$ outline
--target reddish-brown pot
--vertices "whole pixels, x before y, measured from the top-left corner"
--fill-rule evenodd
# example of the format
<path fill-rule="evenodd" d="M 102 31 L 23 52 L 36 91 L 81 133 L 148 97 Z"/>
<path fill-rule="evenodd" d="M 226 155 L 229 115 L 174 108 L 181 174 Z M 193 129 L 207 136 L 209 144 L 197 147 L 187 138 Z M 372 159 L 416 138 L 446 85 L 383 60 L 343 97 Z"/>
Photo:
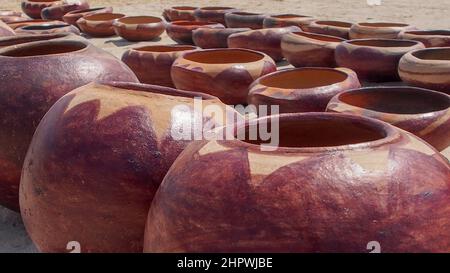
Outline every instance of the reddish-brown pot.
<path fill-rule="evenodd" d="M 413 30 L 411 31 L 404 31 L 400 33 L 398 37 L 401 39 L 421 41 L 426 47 L 450 47 L 450 30 Z"/>
<path fill-rule="evenodd" d="M 200 47 L 205 49 L 218 48 L 228 48 L 228 43 L 227 41 L 229 36 L 233 34 L 251 30 L 250 28 L 227 28 L 223 29 L 207 28 L 199 28 L 193 31 L 192 36 L 194 44 Z"/>
<path fill-rule="evenodd" d="M 246 103 L 250 84 L 258 78 L 266 74 L 276 71 L 276 65 L 270 57 L 263 53 L 245 49 L 209 49 L 186 53 L 179 57 L 173 64 L 171 72 L 172 80 L 177 88 L 187 90 L 193 90 L 213 95 L 217 97 L 226 104 L 241 104 Z"/>
<path fill-rule="evenodd" d="M 200 7 L 202 8 L 197 8 L 194 12 L 194 16 L 196 21 L 205 22 L 215 22 L 219 23 L 223 25 L 226 25 L 225 18 L 225 14 L 231 12 L 238 11 L 237 9 L 230 7 Z"/>
<path fill-rule="evenodd" d="M 0 49 L 8 46 L 12 46 L 26 43 L 38 41 L 55 40 L 81 40 L 86 41 L 86 39 L 80 36 L 76 35 L 72 33 L 54 33 L 52 34 L 41 34 L 21 35 L 5 37 L 0 38 Z"/>
<path fill-rule="evenodd" d="M 21 34 L 29 34 L 27 35 L 36 34 L 42 34 L 63 33 L 67 33 L 65 32 L 73 33 L 77 35 L 81 35 L 79 29 L 72 25 L 66 24 L 61 22 L 60 24 L 47 24 L 49 25 L 44 24 L 40 25 L 37 24 L 25 26 L 15 29 L 16 33 Z"/>
<path fill-rule="evenodd" d="M 167 24 L 166 30 L 167 34 L 171 39 L 180 44 L 187 44 L 194 45 L 192 34 L 195 29 L 204 28 L 222 29 L 226 28 L 222 24 L 213 22 L 207 22 L 185 21 L 175 21 Z"/>
<path fill-rule="evenodd" d="M 114 23 L 113 26 L 117 35 L 129 41 L 149 41 L 158 38 L 165 30 L 165 24 L 161 18 L 150 16 L 130 16 L 117 19 Z"/>
<path fill-rule="evenodd" d="M 176 6 L 170 8 L 164 9 L 162 16 L 169 22 L 172 21 L 195 21 L 194 12 L 197 8 L 198 7 L 186 6 Z"/>
<path fill-rule="evenodd" d="M 97 14 L 88 15 L 81 18 L 76 22 L 81 31 L 93 37 L 107 37 L 116 35 L 113 25 L 117 19 L 125 17 L 125 14 L 115 13 L 95 13 Z"/>
<path fill-rule="evenodd" d="M 110 7 L 99 7 L 97 8 L 93 8 L 81 10 L 77 10 L 69 12 L 63 16 L 63 20 L 67 23 L 74 25 L 78 27 L 77 23 L 76 22 L 81 18 L 85 16 L 86 16 L 99 13 L 112 13 L 114 8 Z"/>
<path fill-rule="evenodd" d="M 55 20 L 36 19 L 31 19 L 33 20 L 26 20 L 8 23 L 8 24 L 12 29 L 16 29 L 21 27 L 33 25 L 39 25 L 46 24 L 44 25 L 56 24 L 58 25 L 62 23 L 61 21 Z"/>
<path fill-rule="evenodd" d="M 171 67 L 174 61 L 182 54 L 189 51 L 197 50 L 197 47 L 188 45 L 156 45 L 152 46 L 144 46 L 128 49 L 122 56 L 122 61 L 130 67 L 136 75 L 141 83 L 151 84 L 170 87 L 174 87 L 170 73 L 171 73 Z"/>
<path fill-rule="evenodd" d="M 18 195 L 20 175 L 25 155 L 36 127 L 41 119 L 50 107 L 62 96 L 72 90 L 93 81 L 118 80 L 138 82 L 137 78 L 127 66 L 110 54 L 82 40 L 65 40 L 61 41 L 46 41 L 32 42 L 4 48 L 0 50 L 0 80 L 2 84 L 0 88 L 0 122 L 2 126 L 0 133 L 0 204 L 18 211 Z"/>
<path fill-rule="evenodd" d="M 450 96 L 445 94 L 426 89 L 411 87 L 370 87 L 343 92 L 334 97 L 327 106 L 327 111 L 360 115 L 378 119 L 389 123 L 412 133 L 426 141 L 438 150 L 441 151 L 450 146 Z"/>
<path fill-rule="evenodd" d="M 81 10 L 88 9 L 89 5 L 87 1 L 83 0 L 77 0 L 72 3 L 68 4 L 58 5 L 45 8 L 41 11 L 41 17 L 42 19 L 55 20 L 62 20 L 63 16 L 69 12 L 77 10 Z"/>
<path fill-rule="evenodd" d="M 313 17 L 309 16 L 293 14 L 277 14 L 279 15 L 274 15 L 268 16 L 264 19 L 263 23 L 263 27 L 266 28 L 282 27 L 293 26 L 297 26 L 301 28 L 308 25 L 313 21 L 315 20 Z"/>
<path fill-rule="evenodd" d="M 2 21 L 0 19 L 0 37 L 10 36 L 14 36 L 15 35 L 15 31 L 8 25 Z"/>
<path fill-rule="evenodd" d="M 63 1 L 59 0 L 24 0 L 26 1 L 22 1 L 21 6 L 23 12 L 31 18 L 34 19 L 41 19 L 41 11 L 44 9 L 52 6 L 61 5 L 63 4 Z"/>
<path fill-rule="evenodd" d="M 188 146 L 171 167 L 153 200 L 147 221 L 144 244 L 144 252 L 367 252 L 368 242 L 379 241 L 383 252 L 447 252 L 450 248 L 449 218 L 447 213 L 450 208 L 450 167 L 446 159 L 430 146 L 415 136 L 379 120 L 349 115 L 325 113 L 305 113 L 301 114 L 284 114 L 279 117 L 279 147 L 274 150 L 261 150 L 261 140 L 198 141 Z M 275 117 L 266 117 L 257 120 L 261 124 Z"/>
<path fill-rule="evenodd" d="M 236 12 L 232 12 L 225 14 L 225 18 L 226 26 L 229 28 L 243 28 L 258 29 L 262 29 L 263 27 L 263 22 L 267 15 L 258 13 L 251 13 L 247 12 L 235 11 Z"/>
<path fill-rule="evenodd" d="M 413 30 L 417 28 L 408 24 L 398 23 L 374 22 L 365 22 L 363 23 L 357 23 L 353 25 L 350 29 L 349 35 L 350 39 L 361 39 L 372 38 L 393 39 L 397 39 L 400 32 L 407 30 Z"/>
<path fill-rule="evenodd" d="M 301 28 L 307 32 L 311 32 L 319 34 L 328 35 L 334 36 L 346 39 L 349 39 L 349 34 L 352 23 L 345 22 L 339 21 L 328 21 L 316 20 L 305 26 Z"/>

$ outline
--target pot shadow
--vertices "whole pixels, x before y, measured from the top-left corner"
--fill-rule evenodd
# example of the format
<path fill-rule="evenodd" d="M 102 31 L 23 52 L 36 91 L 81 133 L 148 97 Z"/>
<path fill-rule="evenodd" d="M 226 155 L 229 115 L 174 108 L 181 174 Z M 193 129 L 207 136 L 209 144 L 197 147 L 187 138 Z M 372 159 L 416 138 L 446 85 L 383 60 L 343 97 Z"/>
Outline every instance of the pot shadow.
<path fill-rule="evenodd" d="M 286 60 L 281 60 L 283 61 L 276 62 L 276 65 L 278 69 L 295 68 Z"/>

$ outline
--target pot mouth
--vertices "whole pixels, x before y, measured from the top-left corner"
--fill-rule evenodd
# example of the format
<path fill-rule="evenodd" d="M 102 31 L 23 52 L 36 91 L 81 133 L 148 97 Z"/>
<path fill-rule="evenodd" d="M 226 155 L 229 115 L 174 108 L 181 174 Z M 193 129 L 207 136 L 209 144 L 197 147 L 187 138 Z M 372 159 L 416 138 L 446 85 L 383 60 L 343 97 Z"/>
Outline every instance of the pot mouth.
<path fill-rule="evenodd" d="M 213 22 L 209 22 L 191 21 L 175 21 L 170 23 L 171 25 L 184 26 L 198 26 L 213 25 L 217 25 L 218 23 Z"/>
<path fill-rule="evenodd" d="M 259 13 L 254 13 L 241 11 L 237 11 L 235 12 L 228 13 L 230 14 L 242 16 L 260 16 L 264 14 Z"/>
<path fill-rule="evenodd" d="M 410 25 L 402 23 L 397 23 L 379 22 L 372 22 L 374 23 L 369 22 L 365 22 L 363 23 L 359 23 L 360 26 L 373 27 L 407 27 Z"/>
<path fill-rule="evenodd" d="M 201 7 L 200 10 L 213 11 L 231 10 L 235 8 L 229 7 L 223 7 L 219 6 L 217 7 Z"/>
<path fill-rule="evenodd" d="M 66 37 L 67 36 L 72 35 L 68 33 L 54 33 L 52 34 L 44 34 L 32 35 L 10 36 L 2 38 L 0 38 L 0 47 L 10 46 L 13 45 L 17 45 L 32 42 L 49 40 Z"/>
<path fill-rule="evenodd" d="M 27 0 L 30 2 L 58 2 L 61 0 Z"/>
<path fill-rule="evenodd" d="M 352 40 L 343 42 L 346 43 L 358 46 L 376 47 L 387 48 L 400 48 L 411 47 L 415 46 L 420 43 L 417 41 L 407 40 L 385 39 L 360 39 L 356 40 Z"/>
<path fill-rule="evenodd" d="M 101 10 L 107 8 L 105 7 L 99 7 L 97 8 L 93 8 L 78 10 L 72 11 L 67 14 L 78 14 L 90 12 Z"/>
<path fill-rule="evenodd" d="M 325 35 L 312 33 L 308 32 L 304 32 L 300 31 L 301 32 L 293 32 L 294 35 L 296 35 L 312 39 L 327 42 L 334 42 L 339 43 L 343 41 L 345 41 L 345 39 L 334 36 Z"/>
<path fill-rule="evenodd" d="M 411 53 L 413 56 L 419 59 L 423 60 L 444 61 L 450 61 L 450 47 L 445 47 L 447 48 L 431 48 L 418 50 L 414 52 Z"/>
<path fill-rule="evenodd" d="M 37 24 L 33 25 L 30 25 L 21 27 L 20 29 L 25 30 L 48 30 L 60 28 L 68 27 L 71 25 L 67 24 Z"/>
<path fill-rule="evenodd" d="M 194 46 L 184 45 L 152 45 L 148 46 L 144 46 L 135 48 L 133 48 L 133 50 L 147 52 L 175 52 L 193 50 L 197 49 L 198 48 Z"/>
<path fill-rule="evenodd" d="M 172 9 L 179 10 L 187 10 L 191 11 L 192 10 L 196 10 L 197 8 L 198 7 L 186 6 L 175 6 L 173 7 L 172 8 Z"/>
<path fill-rule="evenodd" d="M 287 19 L 304 18 L 313 18 L 310 16 L 303 15 L 289 14 L 282 14 L 278 15 L 273 15 L 270 17 L 281 19 Z"/>
<path fill-rule="evenodd" d="M 446 94 L 425 89 L 412 87 L 371 87 L 351 90 L 338 95 L 339 100 L 347 104 L 361 108 L 383 113 L 407 115 L 421 114 L 445 110 L 450 108 L 450 96 L 446 95 Z"/>
<path fill-rule="evenodd" d="M 80 41 L 45 41 L 43 42 L 36 42 L 22 45 L 17 47 L 11 48 L 7 48 L 0 51 L 0 56 L 13 57 L 33 57 L 55 55 L 69 53 L 77 52 L 85 49 L 89 46 L 85 43 Z"/>
<path fill-rule="evenodd" d="M 90 21 L 108 21 L 118 19 L 126 16 L 124 14 L 116 13 L 98 13 L 96 14 L 89 15 L 84 17 L 85 20 Z"/>
<path fill-rule="evenodd" d="M 220 64 L 243 63 L 250 63 L 262 60 L 265 56 L 263 54 L 255 51 L 240 49 L 228 48 L 230 49 L 215 49 L 196 51 L 190 52 L 185 54 L 184 58 L 190 61 L 206 64 Z"/>
<path fill-rule="evenodd" d="M 450 30 L 415 30 L 413 31 L 405 31 L 406 34 L 418 35 L 431 36 L 450 36 Z"/>
<path fill-rule="evenodd" d="M 335 27 L 350 28 L 352 25 L 352 23 L 345 22 L 339 21 L 317 21 L 314 23 L 321 25 L 333 26 Z"/>
<path fill-rule="evenodd" d="M 157 17 L 151 16 L 130 16 L 128 17 L 124 17 L 117 20 L 120 22 L 126 24 L 143 24 L 158 23 L 162 22 L 162 19 Z"/>

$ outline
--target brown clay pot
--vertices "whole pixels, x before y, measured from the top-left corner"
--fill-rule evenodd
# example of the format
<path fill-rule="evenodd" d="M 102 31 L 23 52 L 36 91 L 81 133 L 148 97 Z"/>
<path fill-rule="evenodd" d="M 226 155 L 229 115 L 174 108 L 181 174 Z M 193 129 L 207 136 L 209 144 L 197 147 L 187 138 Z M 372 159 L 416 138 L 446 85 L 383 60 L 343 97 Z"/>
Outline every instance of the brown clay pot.
<path fill-rule="evenodd" d="M 267 15 L 264 14 L 235 11 L 236 12 L 232 12 L 225 14 L 225 18 L 226 26 L 229 28 L 243 28 L 258 29 L 262 29 L 263 27 L 263 22 Z"/>
<path fill-rule="evenodd" d="M 77 10 L 69 12 L 63 16 L 63 20 L 67 23 L 73 25 L 78 26 L 76 22 L 81 18 L 85 16 L 101 13 L 112 13 L 114 8 L 110 7 L 97 7 L 99 8 L 94 8 L 79 10 Z"/>
<path fill-rule="evenodd" d="M 197 8 L 198 7 L 186 6 L 176 6 L 170 8 L 164 9 L 162 16 L 169 22 L 172 21 L 195 21 L 194 12 Z"/>
<path fill-rule="evenodd" d="M 270 56 L 275 62 L 282 60 L 283 56 L 281 50 L 281 42 L 282 36 L 288 33 L 299 31 L 302 30 L 298 27 L 294 26 L 289 27 L 264 29 L 258 30 L 254 30 L 243 32 L 233 34 L 229 36 L 228 41 L 228 46 L 231 48 L 245 48 L 263 52 Z"/>
<path fill-rule="evenodd" d="M 62 23 L 61 21 L 53 20 L 37 19 L 33 19 L 31 20 L 23 20 L 21 21 L 8 23 L 8 24 L 12 29 L 16 29 L 21 27 L 33 25 L 40 25 L 44 24 L 47 25 L 52 24 L 56 24 L 58 25 Z"/>
<path fill-rule="evenodd" d="M 55 20 L 62 20 L 63 16 L 69 12 L 78 10 L 82 10 L 89 9 L 89 5 L 87 1 L 85 0 L 79 0 L 66 4 L 52 6 L 45 8 L 41 11 L 41 17 L 42 19 Z"/>
<path fill-rule="evenodd" d="M 450 30 L 412 30 L 410 31 L 403 31 L 397 36 L 401 39 L 413 40 L 422 42 L 426 47 L 450 47 Z"/>
<path fill-rule="evenodd" d="M 213 22 L 207 22 L 185 21 L 175 21 L 167 24 L 166 31 L 169 37 L 176 42 L 180 44 L 189 44 L 194 45 L 192 34 L 195 29 L 204 28 L 222 29 L 226 28 L 222 24 Z"/>
<path fill-rule="evenodd" d="M 204 94 L 182 91 L 159 86 L 127 83 L 113 83 L 97 84 L 93 83 L 82 87 L 61 98 L 49 111 L 37 129 L 27 156 L 21 182 L 20 201 L 23 220 L 30 236 L 39 250 L 45 252 L 66 252 L 67 242 L 74 240 L 80 243 L 82 252 L 142 252 L 145 224 L 151 201 L 165 174 L 176 158 L 191 141 L 187 140 L 176 140 L 172 135 L 171 130 L 189 122 L 196 127 L 210 121 L 217 126 L 225 125 L 224 120 L 206 114 L 203 118 L 197 118 L 204 107 L 211 106 L 226 108 L 218 99 Z M 203 104 L 199 110 L 194 109 L 194 97 Z"/>
<path fill-rule="evenodd" d="M 225 19 L 225 15 L 226 13 L 238 11 L 237 9 L 230 7 L 200 7 L 202 8 L 197 8 L 194 12 L 194 16 L 196 21 L 205 22 L 215 22 L 219 23 L 223 25 L 226 25 Z"/>
<path fill-rule="evenodd" d="M 426 89 L 411 87 L 370 87 L 343 92 L 334 97 L 327 106 L 327 111 L 359 115 L 378 119 L 389 123 L 395 126 L 412 133 L 426 141 L 439 151 L 443 150 L 450 146 L 450 96 L 445 94 Z"/>
<path fill-rule="evenodd" d="M 335 49 L 344 39 L 338 37 L 304 32 L 292 32 L 282 36 L 281 47 L 282 53 L 289 63 L 296 67 L 336 67 L 335 56 Z"/>
<path fill-rule="evenodd" d="M 130 67 L 136 75 L 141 83 L 151 84 L 170 87 L 174 87 L 170 73 L 171 73 L 171 67 L 174 61 L 182 54 L 189 51 L 197 50 L 197 47 L 188 45 L 156 45 L 152 46 L 144 46 L 128 49 L 122 56 L 122 61 Z"/>
<path fill-rule="evenodd" d="M 399 61 L 403 55 L 412 50 L 424 48 L 424 46 L 421 42 L 406 40 L 384 39 L 362 39 L 360 40 L 355 40 L 345 41 L 338 45 L 335 52 L 335 56 L 338 66 L 350 68 L 356 72 L 359 78 L 363 80 L 376 82 L 391 81 L 397 81 L 400 79 L 398 73 L 398 65 Z"/>
<path fill-rule="evenodd" d="M 349 34 L 352 23 L 345 22 L 339 21 L 328 21 L 316 20 L 305 26 L 301 28 L 308 32 L 309 32 L 326 35 L 334 36 L 346 39 L 349 39 Z"/>
<path fill-rule="evenodd" d="M 11 36 L 12 36 L 16 35 L 14 30 L 8 25 L 2 21 L 0 19 L 0 37 Z"/>
<path fill-rule="evenodd" d="M 229 36 L 233 34 L 251 30 L 250 28 L 227 28 L 223 29 L 207 28 L 199 28 L 194 30 L 192 36 L 194 44 L 200 47 L 205 49 L 216 48 L 228 48 L 228 43 L 227 41 Z"/>
<path fill-rule="evenodd" d="M 383 252 L 447 252 L 450 247 L 450 234 L 447 228 L 450 224 L 448 215 L 450 194 L 449 187 L 450 167 L 446 159 L 434 149 L 418 138 L 389 124 L 373 119 L 351 115 L 324 113 L 300 113 L 279 115 L 279 147 L 275 150 L 261 150 L 262 137 L 255 140 L 198 141 L 188 146 L 171 167 L 153 200 L 148 216 L 145 234 L 144 252 L 234 252 L 238 253 L 287 252 L 367 252 L 366 245 L 371 241 L 380 242 Z M 270 116 L 256 120 L 261 124 L 266 121 L 271 127 Z"/>
<path fill-rule="evenodd" d="M 41 19 L 41 11 L 44 9 L 52 6 L 61 5 L 63 4 L 63 1 L 59 0 L 24 0 L 26 1 L 22 1 L 21 6 L 23 12 L 31 18 L 34 19 Z"/>
<path fill-rule="evenodd" d="M 15 30 L 17 34 L 29 34 L 27 35 L 36 34 L 43 34 L 62 33 L 69 32 L 78 35 L 80 35 L 80 31 L 74 26 L 64 23 L 61 22 L 60 24 L 51 24 L 33 25 L 25 26 L 18 28 Z"/>
<path fill-rule="evenodd" d="M 81 39 L 79 40 L 47 41 L 32 42 L 4 48 L 0 50 L 0 80 L 2 84 L 0 88 L 0 122 L 3 128 L 0 133 L 0 204 L 15 210 L 19 209 L 18 196 L 20 175 L 25 155 L 34 132 L 40 120 L 51 106 L 63 95 L 78 87 L 93 81 L 118 80 L 138 82 L 137 78 L 127 66 L 110 54 Z"/>
<path fill-rule="evenodd" d="M 270 57 L 263 53 L 245 49 L 209 49 L 185 53 L 173 62 L 171 73 L 172 79 L 175 85 L 178 89 L 193 90 L 213 95 L 217 97 L 226 104 L 241 104 L 246 103 L 250 84 L 258 78 L 266 74 L 276 71 L 276 65 Z"/>
<path fill-rule="evenodd" d="M 257 107 L 261 105 L 279 105 L 279 113 L 312 112 L 321 112 L 325 111 L 327 104 L 335 95 L 348 90 L 361 87 L 360 83 L 355 72 L 348 69 L 344 69 L 338 68 L 334 69 L 330 68 L 297 68 L 295 69 L 286 69 L 271 73 L 257 79 L 250 87 L 248 99 L 248 103 Z M 269 110 L 266 114 L 270 114 Z M 260 112 L 259 115 L 264 115 Z"/>
<path fill-rule="evenodd" d="M 415 27 L 407 24 L 399 23 L 372 22 L 371 22 L 366 22 L 362 23 L 357 23 L 353 25 L 350 29 L 349 35 L 350 39 L 362 39 L 371 38 L 392 39 L 397 39 L 400 32 L 407 30 L 412 30 L 416 29 Z"/>
<path fill-rule="evenodd" d="M 78 35 L 76 35 L 72 33 L 53 33 L 51 34 L 40 34 L 22 35 L 12 36 L 0 38 L 0 49 L 9 46 L 13 46 L 26 43 L 39 41 L 56 40 L 81 40 L 86 41 L 86 39 Z"/>
<path fill-rule="evenodd" d="M 401 58 L 398 71 L 400 76 L 403 81 L 411 85 L 435 90 L 450 94 L 450 47 L 446 47 L 444 48 L 430 48 L 409 52 Z"/>
<path fill-rule="evenodd" d="M 118 19 L 114 22 L 113 26 L 117 35 L 128 41 L 148 41 L 153 40 L 159 37 L 165 30 L 165 24 L 161 18 L 150 16 L 131 16 Z"/>
<path fill-rule="evenodd" d="M 282 27 L 293 26 L 297 26 L 301 28 L 308 25 L 313 21 L 316 19 L 312 18 L 314 17 L 301 15 L 293 14 L 278 14 L 276 15 L 271 15 L 266 17 L 263 22 L 263 27 L 266 28 Z"/>
<path fill-rule="evenodd" d="M 113 24 L 117 19 L 125 17 L 125 14 L 115 13 L 95 13 L 97 14 L 88 15 L 81 18 L 77 20 L 77 24 L 81 31 L 93 37 L 106 37 L 113 36 L 116 34 L 114 29 Z"/>

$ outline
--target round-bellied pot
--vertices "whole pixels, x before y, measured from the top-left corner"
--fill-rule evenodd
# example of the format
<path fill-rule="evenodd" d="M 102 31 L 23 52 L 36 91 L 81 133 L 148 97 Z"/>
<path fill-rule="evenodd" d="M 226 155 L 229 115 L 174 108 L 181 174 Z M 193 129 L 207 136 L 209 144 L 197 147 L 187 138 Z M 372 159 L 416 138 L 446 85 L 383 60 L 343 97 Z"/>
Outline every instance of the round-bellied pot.
<path fill-rule="evenodd" d="M 81 40 L 45 41 L 33 42 L 7 47 L 0 50 L 0 81 L 4 84 L 0 85 L 0 122 L 3 128 L 0 133 L 0 204 L 18 211 L 18 195 L 20 174 L 27 149 L 37 125 L 49 108 L 63 95 L 78 87 L 93 81 L 117 80 L 138 82 L 137 78 L 127 66 L 110 54 L 94 46 L 88 42 Z"/>
<path fill-rule="evenodd" d="M 400 32 L 407 30 L 412 30 L 417 28 L 408 24 L 398 23 L 374 22 L 365 22 L 363 23 L 357 23 L 353 25 L 350 29 L 349 35 L 350 39 L 359 39 L 374 38 L 393 39 L 397 39 Z"/>
<path fill-rule="evenodd" d="M 162 16 L 169 22 L 172 21 L 195 21 L 194 12 L 197 8 L 198 7 L 186 6 L 176 6 L 170 8 L 164 9 Z"/>
<path fill-rule="evenodd" d="M 205 22 L 215 22 L 219 23 L 223 25 L 226 25 L 225 18 L 225 14 L 232 12 L 238 11 L 237 9 L 230 7 L 200 7 L 202 8 L 197 8 L 194 12 L 194 16 L 196 21 Z"/>
<path fill-rule="evenodd" d="M 232 12 L 225 14 L 225 21 L 228 28 L 242 28 L 259 29 L 263 28 L 263 22 L 267 15 L 258 13 L 243 12 L 239 11 L 234 11 L 236 12 Z"/>
<path fill-rule="evenodd" d="M 397 36 L 401 39 L 414 40 L 422 42 L 426 47 L 450 47 L 450 30 L 412 30 L 410 31 L 403 31 Z"/>
<path fill-rule="evenodd" d="M 275 62 L 282 60 L 283 56 L 281 50 L 281 42 L 282 36 L 288 33 L 299 31 L 302 30 L 298 27 L 294 26 L 288 26 L 290 27 L 276 28 L 270 28 L 266 29 L 254 30 L 243 32 L 233 34 L 228 37 L 228 46 L 231 48 L 245 48 L 263 52 L 270 56 Z"/>
<path fill-rule="evenodd" d="M 187 90 L 194 90 L 216 96 L 222 101 L 227 104 L 242 104 L 246 103 L 250 84 L 258 78 L 266 74 L 276 71 L 276 65 L 270 57 L 263 53 L 245 49 L 209 49 L 185 53 L 173 62 L 171 73 L 172 79 L 177 88 Z"/>
<path fill-rule="evenodd" d="M 150 16 L 131 16 L 118 19 L 114 22 L 113 26 L 117 35 L 129 41 L 149 41 L 155 39 L 161 35 L 165 30 L 165 24 L 161 18 Z"/>
<path fill-rule="evenodd" d="M 99 13 L 110 13 L 114 12 L 112 7 L 96 7 L 98 8 L 94 8 L 79 10 L 72 11 L 65 14 L 62 19 L 67 23 L 74 25 L 78 27 L 77 23 L 76 22 L 81 18 L 85 16 L 91 15 Z"/>
<path fill-rule="evenodd" d="M 89 9 L 89 5 L 87 1 L 83 0 L 80 0 L 76 1 L 72 2 L 74 3 L 69 3 L 60 5 L 52 6 L 45 8 L 41 11 L 41 17 L 42 19 L 55 20 L 62 20 L 63 16 L 69 12 L 78 10 L 82 10 Z"/>
<path fill-rule="evenodd" d="M 56 40 L 81 40 L 86 41 L 86 39 L 78 35 L 76 35 L 72 33 L 54 33 L 50 34 L 42 34 L 20 35 L 0 38 L 0 49 L 9 46 L 13 46 L 26 43 L 39 41 Z"/>
<path fill-rule="evenodd" d="M 11 36 L 12 36 L 16 35 L 14 30 L 8 25 L 2 21 L 0 19 L 0 37 Z"/>
<path fill-rule="evenodd" d="M 59 25 L 63 22 L 57 20 L 53 20 L 37 19 L 34 19 L 30 20 L 25 20 L 16 22 L 8 23 L 8 24 L 12 29 L 16 29 L 21 27 L 33 25 L 41 25 L 45 24 L 46 25 L 55 24 Z"/>
<path fill-rule="evenodd" d="M 319 34 L 328 35 L 339 37 L 346 39 L 349 39 L 349 34 L 352 23 L 345 22 L 339 21 L 328 21 L 316 20 L 305 26 L 301 28 L 307 32 L 311 32 Z"/>
<path fill-rule="evenodd" d="M 278 14 L 276 15 L 271 15 L 266 17 L 263 22 L 263 27 L 266 28 L 282 27 L 291 26 L 297 26 L 301 28 L 304 26 L 309 25 L 312 21 L 316 20 L 313 17 L 309 16 L 293 14 Z"/>
<path fill-rule="evenodd" d="M 327 111 L 360 115 L 378 119 L 389 123 L 397 127 L 412 133 L 426 141 L 438 150 L 441 151 L 450 146 L 450 96 L 442 93 L 430 90 L 413 87 L 371 87 L 367 88 L 357 89 L 344 92 L 334 97 L 327 106 Z"/>
<path fill-rule="evenodd" d="M 52 7 L 50 6 L 62 5 L 64 1 L 56 0 L 24 0 L 26 1 L 22 1 L 21 6 L 23 12 L 31 18 L 34 19 L 40 19 L 41 17 L 41 11 L 45 8 Z"/>
<path fill-rule="evenodd" d="M 167 35 L 173 40 L 178 43 L 183 44 L 189 44 L 194 45 L 192 34 L 195 29 L 204 28 L 222 29 L 226 28 L 222 24 L 213 22 L 208 22 L 186 21 L 175 21 L 167 24 L 166 29 Z"/>
<path fill-rule="evenodd" d="M 122 54 L 122 61 L 130 67 L 136 75 L 141 83 L 151 84 L 170 87 L 174 87 L 171 76 L 171 67 L 174 61 L 182 54 L 189 51 L 197 50 L 197 47 L 188 45 L 153 45 L 149 46 L 142 46 L 129 49 Z"/>
<path fill-rule="evenodd" d="M 355 40 L 345 41 L 338 45 L 335 52 L 336 61 L 338 66 L 346 67 L 355 71 L 360 79 L 368 81 L 378 82 L 389 81 L 399 81 L 398 67 L 399 61 L 403 55 L 413 50 L 424 48 L 424 46 L 421 42 L 406 40 L 384 39 L 362 39 L 360 40 Z"/>
<path fill-rule="evenodd" d="M 125 17 L 125 14 L 115 13 L 95 13 L 97 14 L 88 15 L 81 18 L 77 20 L 77 24 L 81 31 L 93 37 L 106 37 L 113 36 L 116 34 L 114 29 L 113 24 L 117 19 Z"/>
<path fill-rule="evenodd" d="M 61 33 L 68 32 L 80 35 L 80 33 L 79 29 L 72 25 L 67 24 L 62 22 L 59 24 L 51 24 L 33 25 L 25 26 L 15 29 L 16 33 L 21 34 L 44 34 Z"/>
<path fill-rule="evenodd" d="M 99 84 L 93 83 L 82 87 L 61 98 L 49 111 L 38 127 L 27 155 L 21 183 L 20 202 L 23 220 L 31 238 L 39 250 L 45 252 L 66 252 L 67 241 L 75 240 L 81 244 L 81 252 L 142 252 L 145 224 L 151 201 L 165 174 L 175 159 L 192 140 L 186 139 L 178 139 L 171 131 L 187 123 L 198 127 L 210 122 L 217 126 L 226 125 L 225 120 L 209 114 L 202 116 L 204 107 L 214 106 L 225 111 L 227 107 L 216 98 L 205 94 L 177 90 L 160 86 L 126 83 L 111 83 Z"/>
<path fill-rule="evenodd" d="M 334 69 L 330 68 L 296 68 L 294 69 L 287 69 L 274 72 L 259 78 L 251 85 L 248 98 L 248 103 L 257 107 L 261 105 L 279 105 L 279 113 L 312 112 L 324 112 L 328 103 L 335 95 L 348 90 L 361 87 L 360 83 L 355 72 L 348 69 L 344 69 L 338 68 Z M 270 114 L 269 110 L 264 114 Z M 265 115 L 260 112 L 259 115 Z"/>
<path fill-rule="evenodd" d="M 233 34 L 251 30 L 250 28 L 227 28 L 223 29 L 207 28 L 199 28 L 193 31 L 192 36 L 194 44 L 200 47 L 205 49 L 216 48 L 228 48 L 228 43 L 227 41 L 229 36 Z"/>
<path fill-rule="evenodd" d="M 262 149 L 261 144 L 266 143 L 264 134 L 256 140 L 224 140 L 198 141 L 188 146 L 171 167 L 153 200 L 147 220 L 144 243 L 144 252 L 270 252 L 367 252 L 367 243 L 371 241 L 380 242 L 383 252 L 447 252 L 450 247 L 450 235 L 447 228 L 450 224 L 447 212 L 450 208 L 450 196 L 449 185 L 450 167 L 446 159 L 430 146 L 415 136 L 379 120 L 351 115 L 326 113 L 299 113 L 265 117 L 249 123 L 246 131 L 257 133 L 256 124 L 271 126 L 275 124 L 279 133 L 278 147 Z"/>
<path fill-rule="evenodd" d="M 282 36 L 281 47 L 282 53 L 289 63 L 296 67 L 336 67 L 335 56 L 335 49 L 344 39 L 338 37 L 304 32 L 292 32 Z"/>
<path fill-rule="evenodd" d="M 450 94 L 450 47 L 446 47 L 442 48 L 429 48 L 410 52 L 406 54 L 401 58 L 398 71 L 400 76 L 403 81 L 411 85 L 435 90 Z"/>

